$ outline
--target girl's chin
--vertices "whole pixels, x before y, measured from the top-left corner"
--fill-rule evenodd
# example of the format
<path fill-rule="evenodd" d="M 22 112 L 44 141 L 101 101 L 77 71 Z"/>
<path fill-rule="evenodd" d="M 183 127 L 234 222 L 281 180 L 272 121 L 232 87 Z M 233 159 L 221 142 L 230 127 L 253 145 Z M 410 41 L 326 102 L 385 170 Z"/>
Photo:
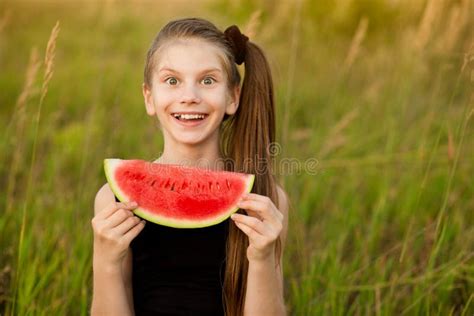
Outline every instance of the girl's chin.
<path fill-rule="evenodd" d="M 177 143 L 175 144 L 180 144 L 190 146 L 194 146 L 202 144 L 207 142 L 214 138 L 215 135 L 211 134 L 206 134 L 209 132 L 205 131 L 200 131 L 202 132 L 195 132 L 183 133 L 179 132 L 175 133 L 172 133 L 173 142 Z"/>
<path fill-rule="evenodd" d="M 197 145 L 203 142 L 204 142 L 207 137 L 203 137 L 204 135 L 197 133 L 191 133 L 188 135 L 184 135 L 181 133 L 177 133 L 173 135 L 174 142 L 185 145 Z"/>

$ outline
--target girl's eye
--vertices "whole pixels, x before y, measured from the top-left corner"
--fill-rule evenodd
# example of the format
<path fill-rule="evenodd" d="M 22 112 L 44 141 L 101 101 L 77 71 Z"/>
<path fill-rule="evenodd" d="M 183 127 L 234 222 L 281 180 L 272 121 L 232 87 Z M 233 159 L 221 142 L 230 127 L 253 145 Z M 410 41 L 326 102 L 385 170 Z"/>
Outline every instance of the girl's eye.
<path fill-rule="evenodd" d="M 179 82 L 178 81 L 177 79 L 173 77 L 170 77 L 165 80 L 169 85 L 175 85 Z"/>
<path fill-rule="evenodd" d="M 207 77 L 203 79 L 202 82 L 205 85 L 212 85 L 210 84 L 214 83 L 215 80 L 214 79 L 210 77 Z"/>

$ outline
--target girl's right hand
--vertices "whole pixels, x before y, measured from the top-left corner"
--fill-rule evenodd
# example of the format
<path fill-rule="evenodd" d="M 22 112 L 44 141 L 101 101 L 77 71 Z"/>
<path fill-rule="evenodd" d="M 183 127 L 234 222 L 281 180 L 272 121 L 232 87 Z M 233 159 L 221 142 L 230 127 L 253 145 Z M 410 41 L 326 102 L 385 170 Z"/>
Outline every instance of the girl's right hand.
<path fill-rule="evenodd" d="M 131 242 L 141 231 L 144 227 L 145 221 L 136 216 L 132 212 L 138 205 L 132 202 L 127 203 L 111 202 L 102 210 L 97 213 L 91 221 L 94 233 L 94 262 L 98 261 L 102 264 L 115 267 L 119 267 L 126 255 Z"/>

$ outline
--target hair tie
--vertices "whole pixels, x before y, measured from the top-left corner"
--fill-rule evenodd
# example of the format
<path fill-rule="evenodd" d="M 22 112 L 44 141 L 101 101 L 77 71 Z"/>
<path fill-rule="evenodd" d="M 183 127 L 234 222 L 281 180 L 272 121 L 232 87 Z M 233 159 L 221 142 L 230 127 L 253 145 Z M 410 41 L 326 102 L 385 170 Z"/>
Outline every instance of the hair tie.
<path fill-rule="evenodd" d="M 244 62 L 246 53 L 246 44 L 249 39 L 246 35 L 242 34 L 239 29 L 236 25 L 232 25 L 225 30 L 224 33 L 225 36 L 230 43 L 232 48 L 236 64 L 240 65 Z"/>

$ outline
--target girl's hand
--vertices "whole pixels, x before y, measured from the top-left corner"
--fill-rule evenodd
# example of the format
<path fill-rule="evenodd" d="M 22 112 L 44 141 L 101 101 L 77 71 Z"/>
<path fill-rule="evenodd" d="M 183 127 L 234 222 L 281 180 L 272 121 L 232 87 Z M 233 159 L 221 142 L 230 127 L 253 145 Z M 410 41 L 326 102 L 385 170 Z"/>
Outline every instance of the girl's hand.
<path fill-rule="evenodd" d="M 231 218 L 239 229 L 243 231 L 249 238 L 249 246 L 247 250 L 247 256 L 249 261 L 264 261 L 270 259 L 274 259 L 276 240 L 278 239 L 283 228 L 283 215 L 276 207 L 269 197 L 252 193 L 249 193 L 242 198 L 237 207 L 247 210 L 248 216 L 236 213 L 231 216 Z"/>
<path fill-rule="evenodd" d="M 124 203 L 112 202 L 101 211 L 98 212 L 91 221 L 94 233 L 94 261 L 97 260 L 109 267 L 119 267 L 126 255 L 130 243 L 140 232 L 144 227 L 145 221 L 134 215 L 131 210 L 137 207 L 137 203 Z"/>

